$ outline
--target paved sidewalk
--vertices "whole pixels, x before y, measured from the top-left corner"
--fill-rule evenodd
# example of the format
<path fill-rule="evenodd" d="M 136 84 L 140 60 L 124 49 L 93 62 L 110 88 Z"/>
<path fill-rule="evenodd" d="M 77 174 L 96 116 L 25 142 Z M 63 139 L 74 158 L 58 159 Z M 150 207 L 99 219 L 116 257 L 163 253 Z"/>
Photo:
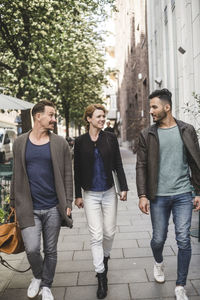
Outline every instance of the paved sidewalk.
<path fill-rule="evenodd" d="M 163 284 L 159 284 L 154 281 L 152 272 L 153 260 L 150 247 L 151 229 L 151 225 L 149 216 L 144 215 L 138 210 L 135 182 L 135 156 L 128 150 L 121 148 L 123 158 L 125 171 L 127 176 L 129 188 L 128 198 L 128 202 L 119 202 L 118 211 L 117 231 L 109 264 L 109 270 L 108 274 L 109 288 L 107 300 L 129 300 L 144 299 L 175 300 L 174 293 L 176 275 L 177 247 L 174 238 L 174 232 L 172 222 L 170 222 L 168 238 L 166 244 L 164 252 L 166 271 L 166 282 Z M 97 281 L 93 267 L 91 254 L 89 244 L 89 237 L 84 212 L 85 211 L 74 208 L 73 212 L 74 224 L 73 229 L 62 228 L 59 240 L 58 249 L 58 261 L 55 278 L 53 285 L 53 292 L 55 296 L 55 300 L 96 300 L 96 295 Z M 31 277 L 32 279 L 31 271 L 24 274 L 20 274 L 9 271 L 0 265 L 0 300 L 23 300 L 27 299 L 26 293 Z M 193 252 L 187 286 L 186 288 L 190 300 L 195 300 L 200 299 L 200 245 L 196 238 L 192 238 Z M 16 267 L 23 269 L 27 268 L 28 264 L 24 254 L 4 256 Z M 193 228 L 197 227 L 198 220 L 198 213 L 193 213 Z"/>

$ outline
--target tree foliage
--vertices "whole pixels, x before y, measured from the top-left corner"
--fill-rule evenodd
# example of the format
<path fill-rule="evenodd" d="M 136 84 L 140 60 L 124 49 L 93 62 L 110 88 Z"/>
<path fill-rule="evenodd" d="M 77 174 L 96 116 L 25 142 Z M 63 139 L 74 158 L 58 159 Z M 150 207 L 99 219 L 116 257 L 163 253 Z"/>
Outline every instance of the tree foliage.
<path fill-rule="evenodd" d="M 186 102 L 183 108 L 185 113 L 189 113 L 194 119 L 196 123 L 196 131 L 199 138 L 200 138 L 200 94 L 193 93 L 194 102 L 190 100 Z"/>
<path fill-rule="evenodd" d="M 11 0 L 0 0 L 0 85 L 9 88 L 9 93 L 27 101 L 36 102 L 43 98 L 47 98 L 55 102 L 60 112 L 66 119 L 68 125 L 70 118 L 79 126 L 84 107 L 91 102 L 101 101 L 102 84 L 105 83 L 104 56 L 101 33 L 98 29 L 98 24 L 104 21 L 107 16 L 106 9 L 107 5 L 113 6 L 114 0 Z"/>

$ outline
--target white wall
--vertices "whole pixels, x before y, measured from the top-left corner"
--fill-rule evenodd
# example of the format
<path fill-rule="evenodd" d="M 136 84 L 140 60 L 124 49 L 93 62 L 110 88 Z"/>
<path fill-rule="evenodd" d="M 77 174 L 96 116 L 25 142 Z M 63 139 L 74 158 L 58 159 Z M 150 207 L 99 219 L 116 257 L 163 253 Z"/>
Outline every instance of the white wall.
<path fill-rule="evenodd" d="M 200 94 L 200 0 L 178 0 L 174 1 L 170 0 L 147 0 L 147 14 L 148 30 L 149 64 L 150 88 L 151 93 L 154 89 L 166 87 L 173 93 L 173 112 L 176 117 L 193 124 L 197 126 L 196 120 L 189 114 L 184 113 L 184 104 L 189 100 L 191 104 L 194 103 L 193 93 Z M 155 83 L 155 78 L 161 78 L 162 82 L 161 86 Z M 177 50 L 180 46 L 186 51 L 183 55 Z M 165 15 L 164 11 L 167 6 L 167 21 L 165 25 Z M 172 11 L 172 2 L 175 2 L 175 7 Z"/>

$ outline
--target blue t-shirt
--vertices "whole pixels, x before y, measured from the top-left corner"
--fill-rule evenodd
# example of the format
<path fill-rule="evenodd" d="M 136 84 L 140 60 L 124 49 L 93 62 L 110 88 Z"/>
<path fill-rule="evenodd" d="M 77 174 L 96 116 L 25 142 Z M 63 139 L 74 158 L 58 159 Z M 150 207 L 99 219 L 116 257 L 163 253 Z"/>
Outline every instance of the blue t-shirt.
<path fill-rule="evenodd" d="M 32 144 L 28 138 L 25 157 L 26 161 L 26 168 L 28 176 L 30 187 L 33 203 L 33 208 L 37 210 L 46 209 L 52 208 L 58 204 L 58 201 L 55 187 L 53 167 L 51 157 L 50 146 L 50 142 L 43 145 L 38 145 Z"/>
<path fill-rule="evenodd" d="M 107 178 L 104 167 L 103 161 L 100 153 L 97 147 L 95 147 L 94 150 L 94 161 L 93 174 L 93 178 L 91 190 L 94 191 L 105 191 L 109 189 L 107 182 Z"/>

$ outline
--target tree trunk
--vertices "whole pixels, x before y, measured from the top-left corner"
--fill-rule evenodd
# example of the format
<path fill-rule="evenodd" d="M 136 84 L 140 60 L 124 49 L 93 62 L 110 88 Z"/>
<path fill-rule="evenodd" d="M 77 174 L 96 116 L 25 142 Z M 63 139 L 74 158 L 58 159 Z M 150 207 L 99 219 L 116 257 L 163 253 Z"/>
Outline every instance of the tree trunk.
<path fill-rule="evenodd" d="M 30 109 L 26 110 L 22 110 L 21 112 L 22 128 L 22 133 L 24 133 L 28 131 L 32 128 L 31 119 Z"/>
<path fill-rule="evenodd" d="M 30 111 L 32 110 L 28 109 L 26 110 L 21 110 L 21 114 L 22 126 L 22 133 L 24 133 L 30 130 L 31 129 L 32 129 L 31 115 Z M 24 90 L 19 87 L 18 93 L 17 93 L 16 97 L 20 99 L 22 98 L 24 94 Z"/>
<path fill-rule="evenodd" d="M 80 137 L 81 134 L 81 125 L 78 125 L 78 133 Z"/>
<path fill-rule="evenodd" d="M 65 102 L 63 103 L 64 111 L 66 126 L 66 137 L 70 136 L 69 135 L 69 106 L 70 108 L 69 103 Z"/>

